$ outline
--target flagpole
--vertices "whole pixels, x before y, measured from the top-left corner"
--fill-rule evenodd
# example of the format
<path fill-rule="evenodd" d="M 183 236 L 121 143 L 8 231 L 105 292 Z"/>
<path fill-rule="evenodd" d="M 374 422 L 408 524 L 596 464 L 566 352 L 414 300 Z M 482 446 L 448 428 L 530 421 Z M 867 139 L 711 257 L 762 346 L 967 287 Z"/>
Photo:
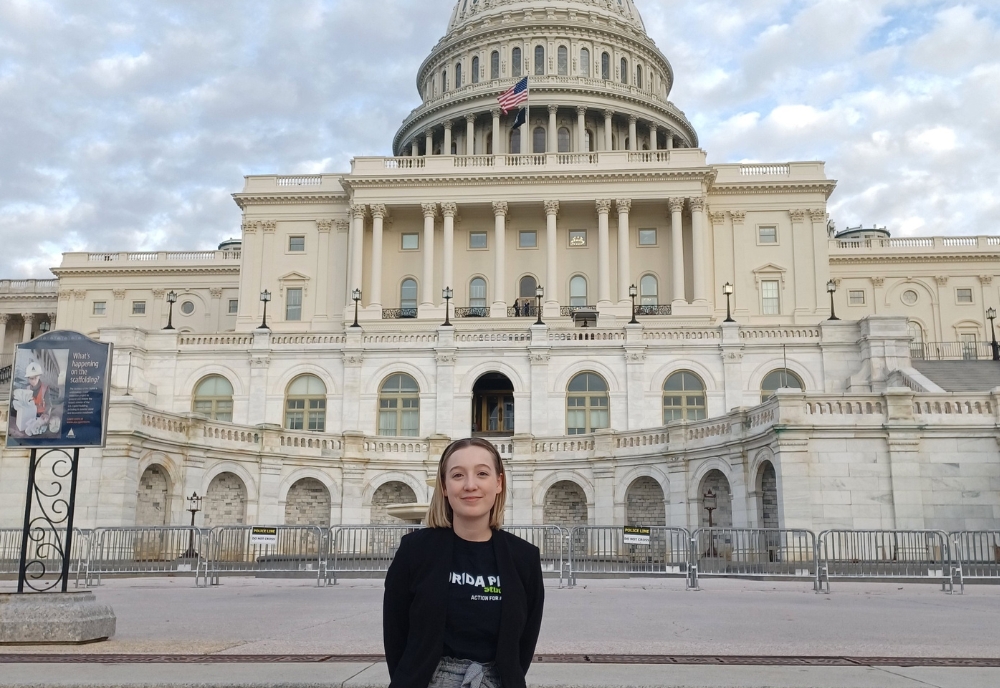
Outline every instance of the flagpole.
<path fill-rule="evenodd" d="M 522 149 L 530 146 L 531 152 L 533 155 L 535 152 L 533 146 L 533 140 L 530 136 L 530 77 L 526 76 L 526 91 L 525 110 L 526 116 L 524 126 L 526 131 L 522 133 L 522 141 L 526 141 L 527 145 L 522 146 Z M 524 133 L 529 136 L 525 138 Z"/>

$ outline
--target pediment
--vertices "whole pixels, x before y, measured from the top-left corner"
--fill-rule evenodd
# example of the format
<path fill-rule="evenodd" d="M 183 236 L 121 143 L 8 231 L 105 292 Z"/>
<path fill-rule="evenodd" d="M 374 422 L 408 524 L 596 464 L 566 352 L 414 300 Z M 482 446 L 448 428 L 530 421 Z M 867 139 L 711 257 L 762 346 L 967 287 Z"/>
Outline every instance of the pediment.
<path fill-rule="evenodd" d="M 783 267 L 773 263 L 768 263 L 752 270 L 754 274 L 771 273 L 769 274 L 778 273 L 782 273 L 787 272 L 787 269 Z"/>
<path fill-rule="evenodd" d="M 278 278 L 278 280 L 282 282 L 291 281 L 308 281 L 311 279 L 309 277 L 303 274 L 296 271 L 292 271 Z"/>

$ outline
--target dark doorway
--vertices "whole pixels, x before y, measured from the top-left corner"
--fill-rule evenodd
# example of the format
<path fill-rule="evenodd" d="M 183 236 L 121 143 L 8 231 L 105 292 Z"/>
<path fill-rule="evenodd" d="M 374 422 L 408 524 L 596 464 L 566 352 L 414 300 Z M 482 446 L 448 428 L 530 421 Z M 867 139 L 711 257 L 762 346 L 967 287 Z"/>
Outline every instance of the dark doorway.
<path fill-rule="evenodd" d="M 514 408 L 513 385 L 505 375 L 498 373 L 488 373 L 479 378 L 473 387 L 472 436 L 509 436 L 514 434 Z"/>

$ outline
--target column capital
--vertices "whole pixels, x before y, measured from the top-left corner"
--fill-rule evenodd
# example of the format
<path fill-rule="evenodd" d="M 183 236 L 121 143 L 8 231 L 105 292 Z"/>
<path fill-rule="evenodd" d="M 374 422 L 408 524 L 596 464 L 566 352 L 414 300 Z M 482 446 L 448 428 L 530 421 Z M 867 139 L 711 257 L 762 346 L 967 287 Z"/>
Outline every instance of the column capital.
<path fill-rule="evenodd" d="M 557 216 L 559 212 L 560 206 L 560 202 L 557 200 L 552 200 L 548 201 L 544 201 L 544 206 L 545 212 L 547 216 Z"/>
<path fill-rule="evenodd" d="M 432 127 L 428 127 L 428 128 L 424 130 L 423 134 L 425 138 L 433 138 L 434 128 Z"/>
<path fill-rule="evenodd" d="M 333 219 L 320 219 L 316 220 L 317 230 L 321 233 L 328 233 L 332 231 L 334 223 Z"/>
<path fill-rule="evenodd" d="M 508 213 L 509 209 L 507 201 L 494 201 L 492 204 L 495 216 L 502 216 L 506 217 Z"/>
<path fill-rule="evenodd" d="M 809 211 L 812 222 L 822 222 L 826 220 L 827 213 L 825 209 L 812 209 Z"/>
<path fill-rule="evenodd" d="M 445 122 L 443 126 L 446 131 L 452 131 L 454 122 L 450 120 Z"/>
<path fill-rule="evenodd" d="M 628 120 L 630 125 L 636 124 L 639 118 L 635 115 L 629 115 Z"/>
<path fill-rule="evenodd" d="M 422 203 L 421 205 L 424 218 L 433 218 L 437 216 L 438 207 L 438 203 Z"/>
<path fill-rule="evenodd" d="M 10 314 L 2 313 L 0 313 L 0 325 L 5 325 L 9 322 L 10 318 Z"/>
<path fill-rule="evenodd" d="M 464 116 L 467 123 L 467 124 L 471 124 L 475 122 L 476 118 L 476 114 L 468 114 Z"/>
<path fill-rule="evenodd" d="M 124 300 L 126 296 L 126 290 L 122 289 L 113 289 L 113 295 L 116 300 Z"/>
<path fill-rule="evenodd" d="M 500 108 L 497 107 L 490 110 L 491 116 L 495 119 L 499 118 L 501 116 L 502 112 Z"/>
<path fill-rule="evenodd" d="M 373 218 L 382 219 L 384 220 L 388 215 L 388 211 L 385 204 L 374 204 L 370 206 L 371 214 Z"/>
<path fill-rule="evenodd" d="M 58 300 L 70 300 L 73 296 L 73 290 L 63 289 L 65 290 L 59 290 L 58 295 Z"/>
<path fill-rule="evenodd" d="M 21 316 L 23 321 L 27 324 L 33 323 L 35 319 L 35 315 L 32 313 L 22 313 Z"/>
<path fill-rule="evenodd" d="M 350 223 L 348 220 L 341 220 L 335 220 L 334 224 L 338 232 L 345 232 L 349 231 Z"/>
<path fill-rule="evenodd" d="M 558 106 L 556 105 L 550 105 L 552 104 L 548 105 L 547 109 L 550 115 L 555 114 L 558 110 Z"/>
<path fill-rule="evenodd" d="M 606 109 L 602 111 L 605 118 L 606 119 L 610 119 L 614 116 L 614 111 L 609 109 Z"/>
<path fill-rule="evenodd" d="M 657 131 L 659 127 L 658 126 L 655 122 L 650 122 L 648 126 L 651 131 Z"/>
<path fill-rule="evenodd" d="M 57 313 L 53 312 L 51 312 L 46 314 L 47 317 L 51 325 L 52 324 L 53 324 L 57 316 Z"/>
<path fill-rule="evenodd" d="M 274 233 L 276 230 L 277 220 L 266 220 L 259 223 L 265 233 Z"/>
<path fill-rule="evenodd" d="M 165 297 L 166 291 L 165 289 L 153 289 L 152 292 L 155 299 L 161 299 Z"/>
<path fill-rule="evenodd" d="M 688 202 L 692 212 L 702 212 L 705 208 L 705 199 L 702 197 L 692 197 L 688 199 Z"/>
<path fill-rule="evenodd" d="M 726 212 L 721 210 L 717 210 L 708 214 L 712 215 L 712 224 L 717 225 L 726 224 Z"/>
<path fill-rule="evenodd" d="M 221 288 L 215 287 L 217 288 L 210 288 L 210 294 L 213 299 L 221 299 L 223 295 L 224 290 Z"/>
<path fill-rule="evenodd" d="M 619 214 L 626 214 L 630 213 L 631 209 L 632 201 L 631 199 L 616 199 L 615 204 L 617 210 Z"/>
<path fill-rule="evenodd" d="M 349 213 L 352 219 L 364 219 L 367 213 L 367 206 L 363 204 L 351 203 L 349 207 Z"/>
<path fill-rule="evenodd" d="M 806 210 L 796 209 L 789 211 L 790 216 L 793 223 L 799 223 L 804 222 L 806 214 Z"/>
<path fill-rule="evenodd" d="M 598 199 L 595 203 L 596 209 L 599 215 L 606 215 L 610 213 L 611 205 L 612 201 L 609 199 Z"/>
<path fill-rule="evenodd" d="M 746 216 L 746 212 L 737 210 L 738 211 L 730 211 L 733 223 L 742 225 L 745 221 Z"/>
<path fill-rule="evenodd" d="M 578 115 L 585 116 L 588 109 L 587 107 L 583 106 L 576 106 L 576 111 Z"/>
<path fill-rule="evenodd" d="M 457 203 L 451 202 L 446 202 L 441 204 L 441 210 L 443 217 L 448 217 L 452 218 L 456 217 L 458 212 L 458 208 Z"/>
<path fill-rule="evenodd" d="M 668 198 L 668 205 L 671 213 L 678 212 L 682 212 L 684 208 L 685 204 L 685 198 Z"/>

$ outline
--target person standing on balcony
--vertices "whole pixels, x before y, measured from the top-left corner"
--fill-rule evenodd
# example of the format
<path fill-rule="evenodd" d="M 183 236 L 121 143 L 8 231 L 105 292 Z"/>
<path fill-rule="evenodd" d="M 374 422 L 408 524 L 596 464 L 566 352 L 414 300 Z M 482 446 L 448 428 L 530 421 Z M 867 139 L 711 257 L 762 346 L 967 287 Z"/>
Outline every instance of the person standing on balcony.
<path fill-rule="evenodd" d="M 392 688 L 524 688 L 542 621 L 544 590 L 539 549 L 532 544 L 501 530 L 506 498 L 506 476 L 499 452 L 491 443 L 478 437 L 453 441 L 442 454 L 425 528 L 404 536 L 386 577 L 383 616 L 384 645 Z"/>

